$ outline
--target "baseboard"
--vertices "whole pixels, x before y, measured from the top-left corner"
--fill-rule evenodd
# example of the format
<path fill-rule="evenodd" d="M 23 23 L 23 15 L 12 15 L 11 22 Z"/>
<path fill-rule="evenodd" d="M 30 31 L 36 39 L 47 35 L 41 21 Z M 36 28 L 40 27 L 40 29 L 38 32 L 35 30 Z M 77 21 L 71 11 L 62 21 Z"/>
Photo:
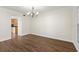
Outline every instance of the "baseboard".
<path fill-rule="evenodd" d="M 77 51 L 79 52 L 79 48 L 78 47 L 79 44 L 77 42 L 73 42 L 74 45 Z"/>
<path fill-rule="evenodd" d="M 10 39 L 12 38 L 4 38 L 0 40 L 0 42 L 2 42 Z"/>
<path fill-rule="evenodd" d="M 33 33 L 30 34 L 40 36 L 52 39 L 56 39 L 62 41 L 73 43 L 72 41 L 65 40 L 61 40 L 61 38 L 51 37 L 44 35 L 37 34 Z"/>

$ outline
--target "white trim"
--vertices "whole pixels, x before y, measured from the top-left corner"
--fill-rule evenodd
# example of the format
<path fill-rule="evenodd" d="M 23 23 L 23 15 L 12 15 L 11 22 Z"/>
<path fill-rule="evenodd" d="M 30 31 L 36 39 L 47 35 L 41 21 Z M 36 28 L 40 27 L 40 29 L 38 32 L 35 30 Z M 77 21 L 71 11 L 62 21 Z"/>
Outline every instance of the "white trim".
<path fill-rule="evenodd" d="M 73 7 L 73 37 L 72 35 L 73 39 L 73 42 L 75 46 L 75 47 L 77 50 L 78 52 L 79 50 L 79 43 L 77 41 L 77 26 L 78 14 L 78 7 L 74 6 L 76 7 Z"/>
<path fill-rule="evenodd" d="M 53 39 L 57 39 L 63 41 L 70 42 L 74 43 L 72 41 L 68 40 L 61 40 L 62 38 L 50 37 L 45 35 L 33 33 L 30 34 L 32 34 L 45 37 Z"/>

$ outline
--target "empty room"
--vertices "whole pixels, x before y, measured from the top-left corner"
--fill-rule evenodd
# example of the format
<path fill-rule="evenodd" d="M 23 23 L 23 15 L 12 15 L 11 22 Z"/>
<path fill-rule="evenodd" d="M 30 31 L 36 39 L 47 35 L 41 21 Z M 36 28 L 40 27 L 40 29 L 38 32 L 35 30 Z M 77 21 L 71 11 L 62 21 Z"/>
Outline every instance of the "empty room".
<path fill-rule="evenodd" d="M 79 7 L 77 6 L 0 6 L 0 52 L 75 52 L 79 51 L 79 42 L 77 38 L 77 24 L 79 9 L 78 9 Z"/>

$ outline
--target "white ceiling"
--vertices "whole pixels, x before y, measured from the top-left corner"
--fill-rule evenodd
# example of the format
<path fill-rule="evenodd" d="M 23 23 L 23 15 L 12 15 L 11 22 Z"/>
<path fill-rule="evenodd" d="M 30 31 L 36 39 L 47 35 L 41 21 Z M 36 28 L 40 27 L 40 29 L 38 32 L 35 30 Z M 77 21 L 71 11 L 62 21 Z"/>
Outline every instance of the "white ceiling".
<path fill-rule="evenodd" d="M 2 6 L 2 8 L 6 8 L 12 10 L 23 13 L 26 13 L 31 10 L 32 6 L 8 6 Z M 38 10 L 40 12 L 49 10 L 53 10 L 64 7 L 65 6 L 34 6 L 32 7 L 35 7 L 35 10 Z"/>

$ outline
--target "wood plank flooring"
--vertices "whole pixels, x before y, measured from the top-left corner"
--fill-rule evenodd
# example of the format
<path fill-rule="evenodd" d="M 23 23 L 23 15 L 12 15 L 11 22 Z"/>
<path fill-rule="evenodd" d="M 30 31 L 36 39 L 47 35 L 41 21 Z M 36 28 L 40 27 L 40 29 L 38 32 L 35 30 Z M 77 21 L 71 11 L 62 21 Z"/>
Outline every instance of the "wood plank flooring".
<path fill-rule="evenodd" d="M 31 34 L 27 35 L 21 37 L 18 37 L 14 39 L 12 39 L 2 42 L 0 42 L 0 52 L 76 52 L 77 51 L 74 46 L 73 43 L 62 41 L 55 39 L 48 38 L 35 35 Z"/>

